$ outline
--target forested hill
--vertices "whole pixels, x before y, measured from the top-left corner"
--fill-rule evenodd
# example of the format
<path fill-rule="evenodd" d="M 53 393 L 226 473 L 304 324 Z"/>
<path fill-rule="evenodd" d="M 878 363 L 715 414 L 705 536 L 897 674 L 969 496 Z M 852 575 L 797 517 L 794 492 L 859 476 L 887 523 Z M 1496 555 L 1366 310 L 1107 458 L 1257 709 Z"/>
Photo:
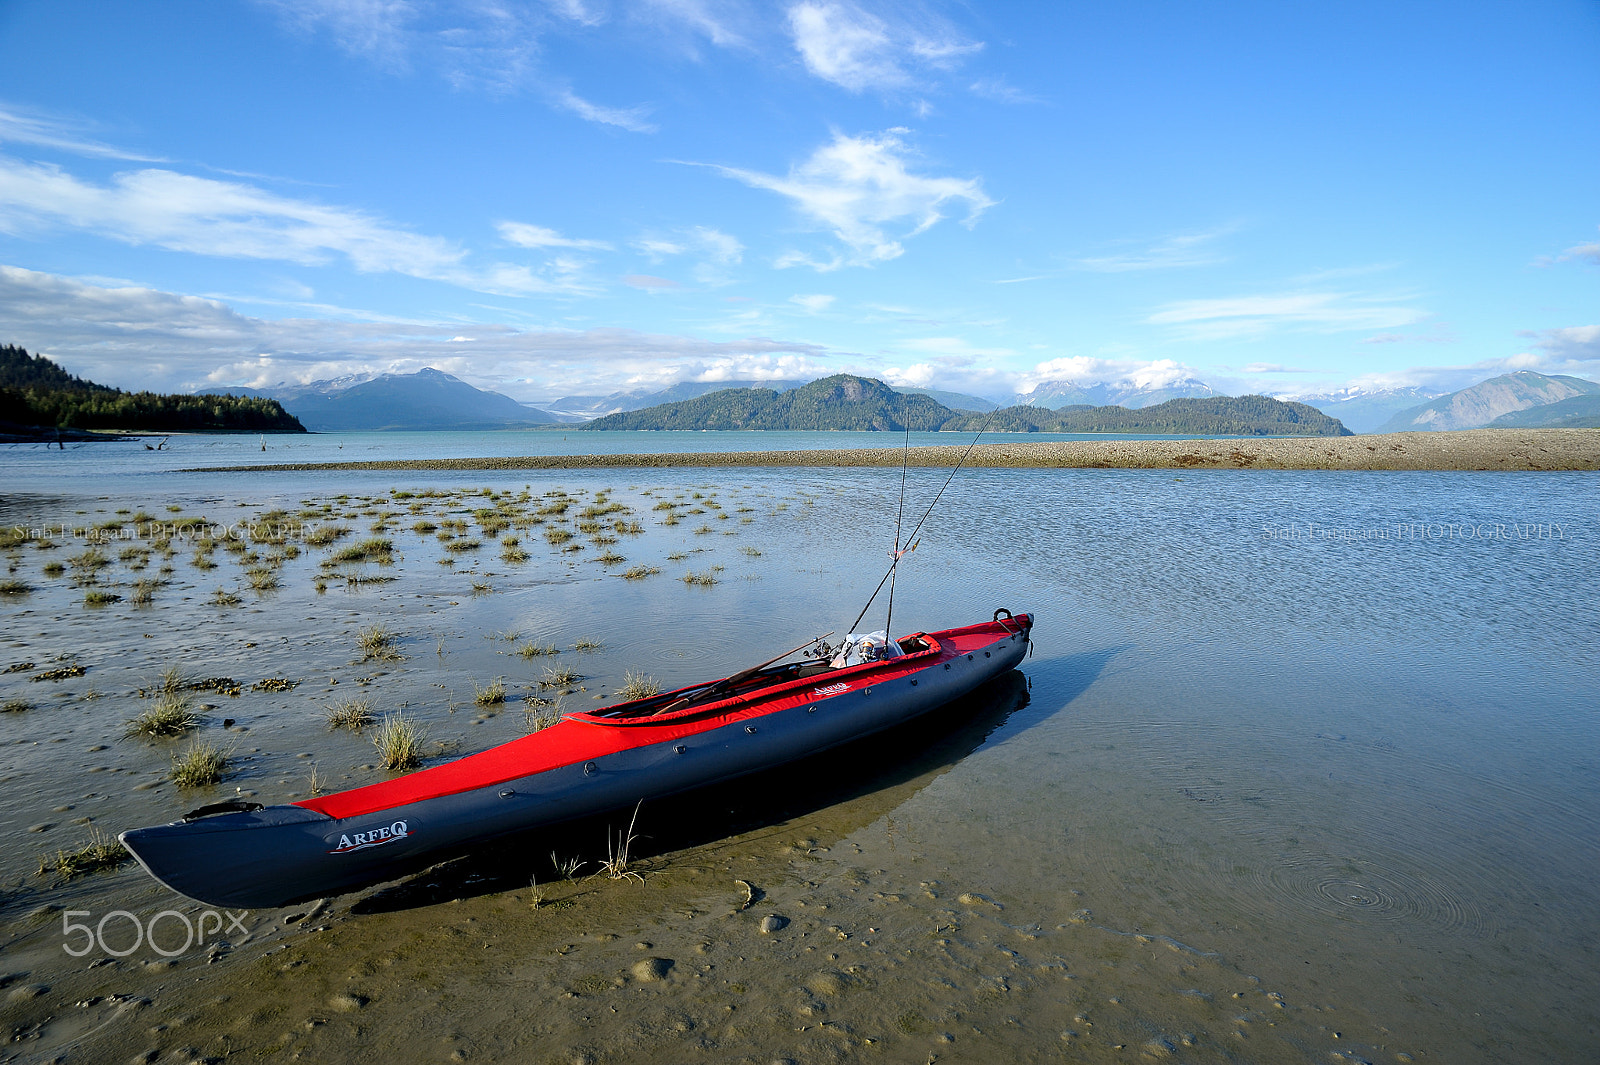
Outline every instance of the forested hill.
<path fill-rule="evenodd" d="M 1172 435 L 1342 436 L 1355 435 L 1338 420 L 1308 405 L 1255 395 L 1235 397 L 1182 398 L 1135 410 L 1117 406 L 1074 406 L 1055 411 L 1029 406 L 1010 407 L 994 413 L 990 431 L 1088 433 L 1138 433 Z M 945 430 L 977 431 L 989 416 L 962 413 L 941 426 Z"/>
<path fill-rule="evenodd" d="M 897 393 L 878 380 L 837 374 L 782 393 L 766 389 L 739 388 L 717 391 L 693 399 L 610 415 L 585 424 L 582 428 L 601 430 L 808 430 L 898 431 L 907 428 L 919 431 L 935 431 L 957 413 L 925 395 Z"/>
<path fill-rule="evenodd" d="M 898 430 L 974 432 L 985 427 L 994 432 L 1088 432 L 1192 435 L 1353 435 L 1341 423 L 1309 406 L 1257 396 L 1178 399 L 1136 410 L 1115 406 L 1075 406 L 1056 411 L 1030 406 L 1017 406 L 987 414 L 953 410 L 924 395 L 898 393 L 876 380 L 838 374 L 786 392 L 749 388 L 727 389 L 692 399 L 606 416 L 582 427 L 597 430 Z"/>
<path fill-rule="evenodd" d="M 44 356 L 33 356 L 20 346 L 0 345 L 0 422 L 12 423 L 8 431 L 65 429 L 167 432 L 247 431 L 252 432 L 306 432 L 303 426 L 274 400 L 245 397 L 128 392 L 78 378 Z"/>

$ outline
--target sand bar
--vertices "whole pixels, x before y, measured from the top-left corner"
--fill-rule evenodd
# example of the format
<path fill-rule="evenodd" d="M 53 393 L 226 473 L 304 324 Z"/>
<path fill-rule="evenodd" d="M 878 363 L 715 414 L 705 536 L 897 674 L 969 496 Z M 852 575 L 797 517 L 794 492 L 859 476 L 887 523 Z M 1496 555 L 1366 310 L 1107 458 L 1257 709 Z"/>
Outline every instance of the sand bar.
<path fill-rule="evenodd" d="M 969 466 L 995 468 L 1311 469 L 1360 470 L 1600 470 L 1600 429 L 1478 429 L 1449 432 L 1419 432 L 1341 437 L 1205 440 L 1107 440 L 978 444 L 966 462 Z M 200 468 L 184 472 L 332 470 L 497 470 L 672 467 L 898 467 L 906 457 L 900 448 L 533 456 L 301 463 Z M 967 449 L 955 444 L 912 448 L 907 461 L 916 467 L 950 467 Z"/>

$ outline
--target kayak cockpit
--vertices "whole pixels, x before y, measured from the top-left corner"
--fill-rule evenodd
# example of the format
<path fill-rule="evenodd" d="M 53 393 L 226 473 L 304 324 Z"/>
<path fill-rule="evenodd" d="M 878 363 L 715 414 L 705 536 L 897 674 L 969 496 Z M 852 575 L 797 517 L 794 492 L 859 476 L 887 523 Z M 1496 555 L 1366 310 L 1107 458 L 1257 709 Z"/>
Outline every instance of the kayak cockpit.
<path fill-rule="evenodd" d="M 889 668 L 900 670 L 920 668 L 941 651 L 939 643 L 923 632 L 896 641 L 902 654 L 896 657 L 838 667 L 826 659 L 773 666 L 736 681 L 724 680 L 568 715 L 568 719 L 604 725 L 665 725 L 714 713 L 724 713 L 740 705 L 784 694 L 824 675 L 832 679 L 853 679 Z"/>

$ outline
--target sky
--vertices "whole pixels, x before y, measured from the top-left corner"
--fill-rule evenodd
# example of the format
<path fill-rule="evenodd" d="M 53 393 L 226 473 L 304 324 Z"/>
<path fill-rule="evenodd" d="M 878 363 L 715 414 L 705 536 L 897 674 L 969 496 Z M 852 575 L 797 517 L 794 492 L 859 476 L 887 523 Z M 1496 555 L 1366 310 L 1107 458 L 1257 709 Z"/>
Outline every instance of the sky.
<path fill-rule="evenodd" d="M 1226 393 L 1302 394 L 1415 385 L 1448 391 L 1516 368 L 1600 378 L 1600 5 L 1591 0 L 1484 3 L 924 2 L 609 0 L 0 0 L 0 40 L 11 75 L 0 95 L 0 343 L 17 343 L 104 384 L 183 391 L 436 367 L 527 402 L 701 381 L 803 380 L 841 372 L 1001 398 L 1048 380 L 1159 385 L 1193 376 Z"/>

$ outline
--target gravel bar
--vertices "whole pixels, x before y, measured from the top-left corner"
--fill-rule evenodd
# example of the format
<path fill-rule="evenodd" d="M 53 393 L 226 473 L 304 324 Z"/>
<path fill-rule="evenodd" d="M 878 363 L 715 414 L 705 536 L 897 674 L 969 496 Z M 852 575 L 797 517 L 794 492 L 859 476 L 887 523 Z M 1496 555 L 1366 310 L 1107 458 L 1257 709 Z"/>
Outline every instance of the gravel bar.
<path fill-rule="evenodd" d="M 967 459 L 968 466 L 994 468 L 1310 469 L 1359 470 L 1600 470 L 1600 429 L 1477 429 L 1445 432 L 1418 432 L 1340 437 L 1203 440 L 1105 440 L 1027 443 L 979 444 Z M 901 448 L 501 457 L 367 461 L 208 467 L 183 472 L 355 470 L 383 471 L 713 467 L 899 467 L 906 455 Z M 920 467 L 951 467 L 967 449 L 955 444 L 911 448 L 908 465 Z"/>

